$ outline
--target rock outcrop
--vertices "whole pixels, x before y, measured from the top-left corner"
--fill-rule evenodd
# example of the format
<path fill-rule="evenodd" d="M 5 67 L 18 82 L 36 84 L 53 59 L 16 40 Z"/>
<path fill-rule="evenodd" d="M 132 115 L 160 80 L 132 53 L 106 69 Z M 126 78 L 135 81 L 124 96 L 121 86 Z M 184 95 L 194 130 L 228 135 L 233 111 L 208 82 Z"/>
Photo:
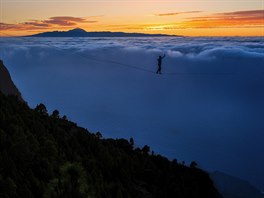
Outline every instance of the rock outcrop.
<path fill-rule="evenodd" d="M 13 95 L 17 96 L 20 100 L 23 100 L 20 92 L 15 85 L 12 80 L 8 70 L 7 69 L 4 65 L 2 60 L 0 60 L 0 91 L 5 94 L 8 95 Z"/>

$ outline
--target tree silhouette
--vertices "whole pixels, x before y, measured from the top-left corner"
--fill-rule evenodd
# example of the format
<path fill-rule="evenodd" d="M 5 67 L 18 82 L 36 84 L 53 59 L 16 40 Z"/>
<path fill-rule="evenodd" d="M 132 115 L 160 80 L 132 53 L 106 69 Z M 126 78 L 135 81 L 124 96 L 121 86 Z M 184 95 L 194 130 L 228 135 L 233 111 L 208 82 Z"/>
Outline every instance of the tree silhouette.
<path fill-rule="evenodd" d="M 64 120 L 68 120 L 67 116 L 65 115 L 61 118 Z"/>
<path fill-rule="evenodd" d="M 129 142 L 133 149 L 134 145 L 134 139 L 131 137 L 129 140 Z"/>
<path fill-rule="evenodd" d="M 40 104 L 36 106 L 35 111 L 43 115 L 47 115 L 48 113 L 48 112 L 45 105 L 41 103 Z"/>
<path fill-rule="evenodd" d="M 59 118 L 60 116 L 59 115 L 59 111 L 57 110 L 55 110 L 53 111 L 51 116 L 54 118 Z"/>
<path fill-rule="evenodd" d="M 190 164 L 191 169 L 192 168 L 196 168 L 198 164 L 194 161 L 193 160 Z"/>
<path fill-rule="evenodd" d="M 103 137 L 101 133 L 99 131 L 97 132 L 96 132 L 95 136 L 99 139 L 101 139 Z"/>
<path fill-rule="evenodd" d="M 145 145 L 142 149 L 143 154 L 147 154 L 145 155 L 149 154 L 150 151 L 150 147 L 147 145 Z"/>

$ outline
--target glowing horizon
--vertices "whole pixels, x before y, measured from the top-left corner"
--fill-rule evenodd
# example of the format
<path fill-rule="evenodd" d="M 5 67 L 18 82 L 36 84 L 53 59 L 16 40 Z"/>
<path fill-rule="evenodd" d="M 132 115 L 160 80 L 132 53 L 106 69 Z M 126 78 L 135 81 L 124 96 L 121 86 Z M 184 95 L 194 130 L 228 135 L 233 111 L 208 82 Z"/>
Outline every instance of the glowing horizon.
<path fill-rule="evenodd" d="M 227 0 L 223 1 L 213 0 L 209 1 L 201 0 L 188 0 L 184 1 L 178 0 L 153 1 L 147 0 L 137 1 L 126 0 L 122 1 L 104 0 L 98 2 L 89 0 L 74 1 L 70 0 L 43 1 L 41 0 L 30 1 L 22 0 L 1 0 L 0 36 L 21 36 L 56 30 L 64 31 L 79 27 L 88 31 L 136 32 L 140 33 L 157 34 L 164 34 L 188 36 L 264 36 L 264 0 L 247 1 L 235 0 Z"/>

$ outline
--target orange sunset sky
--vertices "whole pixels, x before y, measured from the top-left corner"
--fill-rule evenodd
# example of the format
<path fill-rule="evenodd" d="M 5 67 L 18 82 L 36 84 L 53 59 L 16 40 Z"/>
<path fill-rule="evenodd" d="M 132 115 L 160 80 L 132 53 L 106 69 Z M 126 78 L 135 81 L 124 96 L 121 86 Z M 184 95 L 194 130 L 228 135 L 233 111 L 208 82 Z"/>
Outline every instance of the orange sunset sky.
<path fill-rule="evenodd" d="M 58 30 L 61 31 L 79 27 L 89 31 L 111 31 L 134 32 L 148 33 L 152 34 L 157 33 L 191 36 L 264 36 L 264 0 L 165 0 L 1 0 L 1 5 L 0 36 L 6 36 L 10 35 L 15 36 L 37 34 L 35 33 Z"/>

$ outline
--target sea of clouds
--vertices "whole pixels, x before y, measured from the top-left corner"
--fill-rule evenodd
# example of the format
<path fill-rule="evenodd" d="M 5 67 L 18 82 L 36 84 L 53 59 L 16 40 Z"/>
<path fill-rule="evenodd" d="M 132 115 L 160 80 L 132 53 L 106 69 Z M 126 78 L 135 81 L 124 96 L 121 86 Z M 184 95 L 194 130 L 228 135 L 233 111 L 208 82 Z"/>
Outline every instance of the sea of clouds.
<path fill-rule="evenodd" d="M 148 144 L 156 152 L 188 163 L 193 160 L 197 161 L 200 167 L 210 171 L 219 170 L 247 180 L 260 188 L 264 189 L 264 160 L 263 155 L 264 143 L 264 38 L 258 37 L 245 38 L 241 37 L 213 37 L 179 38 L 175 37 L 151 38 L 0 38 L 0 56 L 9 70 L 14 81 L 30 106 L 34 107 L 41 102 L 47 106 L 50 112 L 57 108 L 64 115 L 93 132 L 100 131 L 104 137 L 134 137 L 137 146 Z M 154 74 L 157 68 L 157 57 L 163 53 L 167 54 L 162 66 L 163 75 Z"/>

